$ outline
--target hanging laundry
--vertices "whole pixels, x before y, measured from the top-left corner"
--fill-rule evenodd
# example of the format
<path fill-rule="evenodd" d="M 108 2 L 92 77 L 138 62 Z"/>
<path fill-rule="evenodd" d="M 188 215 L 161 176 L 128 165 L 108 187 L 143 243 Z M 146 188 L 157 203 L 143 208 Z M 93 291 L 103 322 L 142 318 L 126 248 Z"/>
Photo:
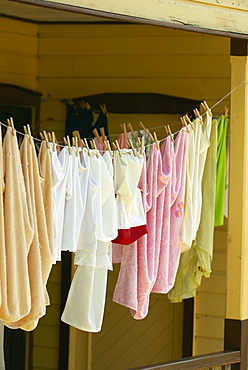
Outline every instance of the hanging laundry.
<path fill-rule="evenodd" d="M 53 208 L 52 179 L 52 175 L 51 160 L 50 151 L 45 141 L 42 141 L 39 151 L 38 158 L 39 171 L 41 180 L 41 188 L 43 200 L 46 219 L 46 223 L 51 255 L 54 256 L 54 235 L 53 212 Z"/>
<path fill-rule="evenodd" d="M 34 231 L 33 239 L 30 248 L 28 255 L 28 268 L 30 285 L 31 299 L 31 309 L 28 315 L 19 320 L 12 323 L 5 323 L 5 325 L 11 328 L 21 328 L 28 331 L 32 330 L 38 325 L 38 319 L 44 315 L 46 311 L 45 306 L 50 304 L 48 293 L 46 287 L 47 282 L 52 266 L 52 256 L 50 252 L 50 248 L 46 225 L 46 220 L 39 173 L 34 143 L 32 137 L 25 135 L 20 149 L 20 153 L 26 191 L 28 195 L 27 200 L 29 215 L 32 227 Z"/>
<path fill-rule="evenodd" d="M 28 315 L 31 309 L 31 299 L 29 275 L 28 262 L 28 257 L 34 233 L 31 227 L 27 203 L 28 198 L 25 187 L 20 158 L 20 154 L 15 133 L 11 127 L 8 127 L 3 142 L 3 154 L 4 186 L 3 200 L 4 218 L 4 224 L 9 225 L 5 230 L 5 246 L 6 256 L 5 263 L 1 260 L 2 265 L 1 270 L 1 281 L 2 297 L 0 311 L 0 319 L 5 322 L 15 322 Z M 6 274 L 4 279 L 4 268 Z M 6 280 L 6 286 L 3 285 Z"/>
<path fill-rule="evenodd" d="M 212 123 L 212 117 L 209 112 L 206 112 L 206 116 L 203 125 L 201 125 L 200 120 L 196 119 L 193 123 L 195 126 L 195 130 L 191 130 L 191 134 L 189 138 L 189 142 L 187 158 L 186 193 L 184 217 L 182 227 L 182 252 L 183 252 L 190 248 L 193 240 L 195 240 L 197 231 L 199 226 L 202 203 L 202 197 L 201 182 L 206 159 L 207 151 L 210 144 L 209 141 Z"/>
<path fill-rule="evenodd" d="M 118 237 L 112 241 L 113 243 L 126 245 L 132 243 L 143 235 L 147 233 L 145 213 L 142 202 L 141 191 L 138 187 L 138 184 L 143 166 L 144 158 L 138 151 L 134 154 L 131 149 L 122 149 L 119 155 L 119 151 L 114 151 L 114 185 L 115 189 L 117 210 L 118 228 Z"/>
<path fill-rule="evenodd" d="M 194 297 L 196 293 L 196 289 L 201 283 L 202 276 L 209 277 L 211 272 L 211 265 L 213 254 L 214 215 L 215 199 L 216 164 L 217 142 L 217 121 L 213 120 L 210 140 L 211 144 L 208 150 L 207 157 L 202 180 L 202 210 L 200 223 L 196 238 L 192 245 L 191 249 L 181 254 L 180 261 L 174 286 L 167 296 L 171 302 L 180 302 L 184 299 Z"/>
<path fill-rule="evenodd" d="M 216 189 L 216 193 L 215 216 L 215 226 L 219 226 L 223 225 L 224 221 L 224 202 L 225 198 L 226 178 L 226 140 L 227 130 L 229 122 L 229 117 L 221 116 L 218 120 L 218 135 L 217 158 L 217 168 Z"/>
<path fill-rule="evenodd" d="M 108 269 L 112 269 L 111 250 L 111 241 L 117 234 L 117 216 L 115 210 L 115 199 L 112 174 L 113 174 L 112 162 L 107 153 L 103 158 L 97 150 L 92 150 L 90 156 L 89 163 L 92 176 L 96 184 L 95 203 L 95 212 L 92 213 L 96 220 L 94 231 L 97 237 L 91 239 L 92 246 L 89 250 L 90 254 L 90 258 L 88 260 L 85 254 L 89 246 L 88 242 L 85 246 L 81 244 L 84 254 L 83 259 L 79 250 L 76 254 L 76 262 L 78 266 L 73 278 L 67 300 L 61 320 L 79 329 L 93 332 L 97 332 L 101 330 L 103 316 L 106 296 L 107 278 Z M 106 213 L 108 217 L 109 224 L 108 228 L 104 228 Z M 93 200 L 88 197 L 89 204 Z"/>
<path fill-rule="evenodd" d="M 71 179 L 72 173 L 72 157 L 69 153 L 68 148 L 64 147 L 58 154 L 50 149 L 51 155 L 52 174 L 53 180 L 53 208 L 54 216 L 53 214 L 54 230 L 55 237 L 54 242 L 54 248 L 53 263 L 56 263 L 57 261 L 61 261 L 61 250 L 63 235 L 64 215 L 65 203 L 66 199 L 69 199 L 72 195 L 72 183 Z"/>

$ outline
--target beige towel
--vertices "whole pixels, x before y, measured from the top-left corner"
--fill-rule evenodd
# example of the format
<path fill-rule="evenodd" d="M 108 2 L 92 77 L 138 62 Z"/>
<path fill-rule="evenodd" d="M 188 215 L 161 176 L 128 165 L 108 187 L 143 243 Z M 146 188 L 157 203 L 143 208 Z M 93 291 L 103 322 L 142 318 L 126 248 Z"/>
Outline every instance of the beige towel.
<path fill-rule="evenodd" d="M 3 162 L 5 189 L 3 195 L 5 234 L 6 266 L 7 286 L 1 303 L 0 312 L 0 319 L 4 321 L 15 321 L 19 320 L 30 312 L 31 306 L 31 297 L 29 281 L 28 266 L 28 262 L 27 258 L 33 236 L 33 232 L 30 224 L 23 175 L 21 168 L 20 155 L 17 142 L 17 138 L 12 133 L 11 127 L 8 127 L 3 143 Z M 2 267 L 3 261 L 1 261 L 1 267 Z"/>
<path fill-rule="evenodd" d="M 42 178 L 41 187 L 44 205 L 45 211 L 46 222 L 48 235 L 51 254 L 53 256 L 54 246 L 54 233 L 53 210 L 53 201 L 52 190 L 53 192 L 52 176 L 51 161 L 50 152 L 44 140 L 41 144 L 38 159 L 38 161 L 40 176 Z"/>
<path fill-rule="evenodd" d="M 46 313 L 45 305 L 49 303 L 49 298 L 46 289 L 46 285 L 52 264 L 52 257 L 50 251 L 48 236 L 46 226 L 45 214 L 43 201 L 37 160 L 33 140 L 26 135 L 21 145 L 20 152 L 26 190 L 28 195 L 27 200 L 30 217 L 34 230 L 34 235 L 28 257 L 28 266 L 31 291 L 31 311 L 27 316 L 17 322 L 7 324 L 8 327 L 15 328 L 20 327 L 25 330 L 29 331 L 34 329 L 38 323 L 38 319 Z"/>

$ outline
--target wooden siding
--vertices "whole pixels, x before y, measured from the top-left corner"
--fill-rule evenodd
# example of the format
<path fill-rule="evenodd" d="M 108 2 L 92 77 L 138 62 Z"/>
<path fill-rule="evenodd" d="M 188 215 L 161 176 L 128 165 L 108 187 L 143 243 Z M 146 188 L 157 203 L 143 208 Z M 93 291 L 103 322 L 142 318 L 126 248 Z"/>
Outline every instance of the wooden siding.
<path fill-rule="evenodd" d="M 54 127 L 59 138 L 64 134 L 65 126 L 65 105 L 60 102 L 61 99 L 77 97 L 108 92 L 151 92 L 196 99 L 204 99 L 211 106 L 226 94 L 230 89 L 229 39 L 149 26 L 130 25 L 42 25 L 39 28 L 39 57 L 38 90 L 43 93 L 41 111 L 41 128 L 48 129 Z M 114 124 L 115 116 L 110 116 L 110 130 L 114 133 L 119 133 L 119 125 Z M 228 98 L 215 108 L 215 112 L 221 112 L 228 103 Z M 147 119 L 145 123 L 147 127 L 161 126 L 156 121 L 149 123 Z M 128 117 L 137 127 L 139 117 Z"/>
<path fill-rule="evenodd" d="M 194 355 L 214 352 L 224 350 L 224 321 L 226 314 L 226 275 L 227 231 L 226 225 L 215 229 L 215 239 L 213 260 L 212 269 L 213 271 L 209 279 L 203 277 L 202 284 L 198 289 L 195 301 L 194 339 Z"/>
<path fill-rule="evenodd" d="M 37 53 L 38 51 L 38 40 L 37 36 L 38 30 L 38 25 L 29 23 L 16 21 L 6 18 L 0 17 L 0 79 L 1 83 L 7 83 L 16 85 L 33 90 L 37 90 L 38 57 Z"/>

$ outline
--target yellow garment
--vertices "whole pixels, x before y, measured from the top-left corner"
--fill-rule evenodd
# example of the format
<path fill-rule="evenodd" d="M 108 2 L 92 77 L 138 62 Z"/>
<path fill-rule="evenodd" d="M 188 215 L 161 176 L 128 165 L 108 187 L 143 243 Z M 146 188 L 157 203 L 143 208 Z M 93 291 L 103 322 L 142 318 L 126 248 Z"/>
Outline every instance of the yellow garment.
<path fill-rule="evenodd" d="M 20 150 L 25 185 L 27 194 L 27 201 L 30 218 L 34 230 L 34 234 L 28 257 L 28 267 L 30 283 L 31 297 L 31 310 L 27 316 L 16 322 L 12 323 L 8 323 L 7 327 L 16 328 L 20 327 L 23 329 L 29 331 L 34 329 L 38 323 L 38 319 L 44 315 L 46 311 L 45 305 L 49 304 L 49 299 L 46 287 L 47 280 L 52 266 L 52 260 L 46 226 L 45 214 L 43 201 L 37 160 L 33 140 L 27 135 L 25 135 Z"/>
<path fill-rule="evenodd" d="M 52 178 L 51 161 L 50 152 L 44 140 L 41 144 L 38 159 L 39 170 L 41 179 L 41 189 L 43 198 L 45 214 L 46 220 L 47 230 L 49 241 L 51 255 L 53 255 L 54 245 L 54 233 L 53 210 L 53 200 L 52 191 L 53 189 Z"/>
<path fill-rule="evenodd" d="M 5 240 L 6 260 L 5 264 L 1 259 L 1 276 L 3 276 L 2 269 L 6 268 L 6 277 L 7 285 L 3 289 L 3 293 L 0 311 L 0 319 L 4 321 L 17 321 L 24 317 L 30 312 L 31 306 L 31 297 L 29 281 L 28 266 L 28 262 L 27 258 L 33 236 L 33 231 L 31 227 L 27 206 L 26 194 L 22 170 L 21 169 L 20 155 L 16 137 L 13 133 L 11 127 L 8 127 L 3 143 L 3 162 L 4 180 L 5 186 L 3 194 L 4 224 L 6 225 L 5 230 Z M 2 234 L 0 239 L 4 240 Z"/>
<path fill-rule="evenodd" d="M 193 241 L 191 249 L 181 254 L 179 266 L 174 286 L 167 296 L 171 302 L 180 302 L 184 299 L 194 297 L 196 293 L 196 289 L 201 283 L 202 276 L 209 277 L 211 272 L 211 264 L 213 253 L 213 241 L 214 225 L 215 203 L 216 181 L 216 164 L 217 142 L 217 120 L 213 120 L 210 140 L 211 144 L 208 150 L 207 157 L 202 180 L 202 195 L 203 197 L 201 218 L 195 241 Z"/>

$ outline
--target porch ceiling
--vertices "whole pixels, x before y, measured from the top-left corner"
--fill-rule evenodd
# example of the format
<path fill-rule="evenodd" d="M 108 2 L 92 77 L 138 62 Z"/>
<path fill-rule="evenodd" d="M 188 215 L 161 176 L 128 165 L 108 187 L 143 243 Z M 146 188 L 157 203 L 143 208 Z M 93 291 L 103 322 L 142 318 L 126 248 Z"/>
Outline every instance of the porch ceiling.
<path fill-rule="evenodd" d="M 26 21 L 31 21 L 37 23 L 59 23 L 63 22 L 74 23 L 92 23 L 113 22 L 113 19 L 106 18 L 79 13 L 69 12 L 71 11 L 60 10 L 49 8 L 44 7 L 11 0 L 0 0 L 0 16 L 5 16 Z M 116 19 L 115 22 L 119 22 Z"/>

